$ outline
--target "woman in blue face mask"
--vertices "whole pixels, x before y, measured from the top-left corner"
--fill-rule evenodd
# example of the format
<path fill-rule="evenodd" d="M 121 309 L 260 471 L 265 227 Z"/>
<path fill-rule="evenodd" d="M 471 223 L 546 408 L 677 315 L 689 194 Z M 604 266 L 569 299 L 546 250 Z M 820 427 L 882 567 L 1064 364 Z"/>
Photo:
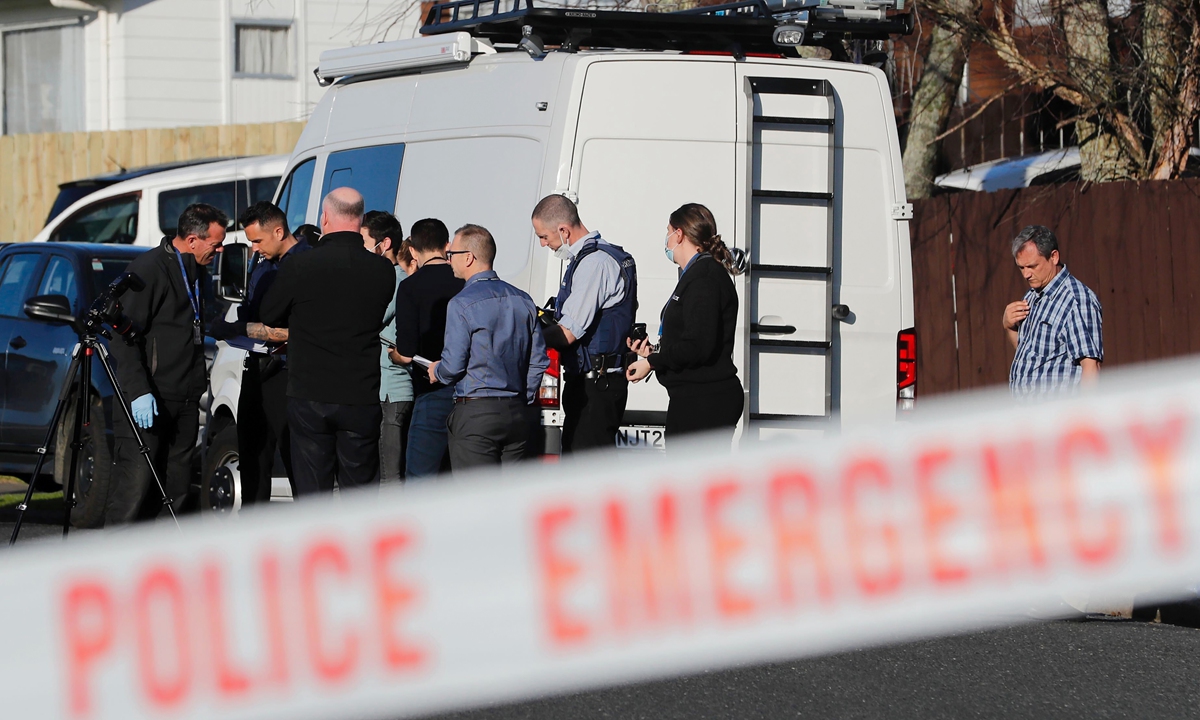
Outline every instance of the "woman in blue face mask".
<path fill-rule="evenodd" d="M 712 214 L 704 205 L 690 203 L 671 213 L 664 242 L 665 255 L 681 269 L 678 285 L 662 310 L 659 345 L 651 345 L 648 340 L 630 342 L 630 348 L 641 357 L 626 370 L 629 381 L 640 382 L 653 370 L 670 395 L 665 435 L 672 440 L 684 434 L 704 431 L 721 432 L 727 442 L 732 439 L 733 431 L 743 412 L 744 394 L 733 360 L 734 339 L 738 314 L 738 299 L 731 276 L 744 271 L 744 256 L 740 250 L 730 250 L 721 239 Z"/>

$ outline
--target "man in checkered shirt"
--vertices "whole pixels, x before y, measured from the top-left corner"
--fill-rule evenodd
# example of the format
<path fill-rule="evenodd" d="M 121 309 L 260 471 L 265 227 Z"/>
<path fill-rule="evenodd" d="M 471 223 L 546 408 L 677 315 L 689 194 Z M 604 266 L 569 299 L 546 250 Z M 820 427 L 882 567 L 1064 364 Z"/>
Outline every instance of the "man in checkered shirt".
<path fill-rule="evenodd" d="M 1021 300 L 1009 304 L 1004 311 L 1003 326 L 1016 352 L 1010 371 L 1010 387 L 1015 396 L 1032 399 L 1037 396 L 1074 392 L 1082 385 L 1091 385 L 1097 380 L 1103 355 L 1101 306 L 1095 294 L 1071 274 L 1061 262 L 1056 236 L 1046 226 L 1027 226 L 1012 242 L 1012 251 L 1017 265 L 1031 288 Z"/>

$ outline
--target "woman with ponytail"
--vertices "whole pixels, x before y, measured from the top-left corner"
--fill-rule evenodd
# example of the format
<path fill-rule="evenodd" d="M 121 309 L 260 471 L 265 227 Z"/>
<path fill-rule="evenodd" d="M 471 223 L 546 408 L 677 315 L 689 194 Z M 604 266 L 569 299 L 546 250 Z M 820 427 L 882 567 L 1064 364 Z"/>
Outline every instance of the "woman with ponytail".
<path fill-rule="evenodd" d="M 630 343 L 629 347 L 641 357 L 626 370 L 628 379 L 637 383 L 653 371 L 670 395 L 665 434 L 669 440 L 693 432 L 724 430 L 730 440 L 743 411 L 744 395 L 733 360 L 734 337 L 738 314 L 738 299 L 731 276 L 744 271 L 744 253 L 729 249 L 721 239 L 712 213 L 703 205 L 691 203 L 683 206 L 670 215 L 665 242 L 665 251 L 668 258 L 680 268 L 680 280 L 661 314 L 660 343 L 652 346 L 647 339 Z"/>

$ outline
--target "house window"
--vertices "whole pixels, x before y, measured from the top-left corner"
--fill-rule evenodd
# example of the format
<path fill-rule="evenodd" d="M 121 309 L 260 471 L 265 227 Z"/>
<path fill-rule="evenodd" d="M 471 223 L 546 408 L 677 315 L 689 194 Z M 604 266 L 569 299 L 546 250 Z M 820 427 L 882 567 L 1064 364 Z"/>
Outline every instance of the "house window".
<path fill-rule="evenodd" d="M 235 28 L 235 74 L 240 76 L 289 78 L 293 76 L 292 67 L 290 33 L 290 24 L 236 23 Z"/>
<path fill-rule="evenodd" d="M 84 67 L 83 28 L 78 25 L 3 33 L 4 134 L 83 131 L 84 127 Z"/>
<path fill-rule="evenodd" d="M 1051 24 L 1053 16 L 1049 0 L 1015 0 L 1012 8 L 1013 18 L 1012 23 L 1014 27 L 1032 27 L 1045 26 Z"/>

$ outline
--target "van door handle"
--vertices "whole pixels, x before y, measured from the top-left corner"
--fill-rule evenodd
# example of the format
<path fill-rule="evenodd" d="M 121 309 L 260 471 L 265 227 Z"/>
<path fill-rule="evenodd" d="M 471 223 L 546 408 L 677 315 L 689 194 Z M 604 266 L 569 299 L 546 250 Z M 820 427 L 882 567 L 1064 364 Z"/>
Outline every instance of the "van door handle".
<path fill-rule="evenodd" d="M 751 323 L 751 333 L 782 334 L 794 334 L 796 331 L 796 327 L 791 325 L 780 325 Z"/>
<path fill-rule="evenodd" d="M 10 346 L 14 348 L 19 350 L 27 345 L 27 341 L 21 336 L 18 336 L 9 341 Z"/>

